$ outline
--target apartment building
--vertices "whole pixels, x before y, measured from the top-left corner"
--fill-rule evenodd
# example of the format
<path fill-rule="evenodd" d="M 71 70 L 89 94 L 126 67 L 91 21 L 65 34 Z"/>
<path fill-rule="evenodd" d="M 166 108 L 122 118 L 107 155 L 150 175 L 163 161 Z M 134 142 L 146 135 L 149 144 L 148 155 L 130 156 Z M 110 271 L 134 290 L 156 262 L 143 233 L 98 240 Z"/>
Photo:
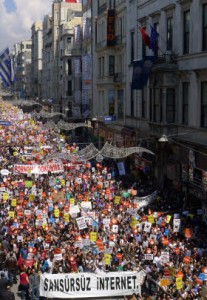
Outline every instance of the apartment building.
<path fill-rule="evenodd" d="M 206 179 L 207 165 L 206 161 L 207 147 L 207 137 L 206 132 L 207 122 L 207 70 L 207 22 L 207 1 L 187 0 L 174 1 L 170 0 L 162 1 L 149 1 L 139 0 L 137 7 L 138 24 L 150 35 L 150 25 L 154 27 L 159 34 L 158 45 L 158 56 L 147 84 L 142 91 L 132 91 L 131 98 L 131 104 L 133 103 L 132 99 L 135 98 L 138 105 L 138 117 L 140 130 L 144 129 L 149 138 L 148 141 L 156 151 L 157 158 L 156 169 L 156 175 L 162 185 L 168 184 L 183 190 L 188 194 L 191 201 L 196 199 L 195 203 L 202 201 L 204 208 L 206 205 Z M 146 55 L 153 55 L 152 51 L 144 45 L 141 35 L 138 31 L 137 52 L 137 58 L 142 59 Z M 168 136 L 169 142 L 160 145 L 158 138 L 164 134 Z M 127 117 L 127 122 L 130 122 L 130 117 Z M 165 141 L 165 137 L 160 140 Z"/>
<path fill-rule="evenodd" d="M 93 1 L 93 26 L 95 29 L 93 33 L 93 113 L 94 119 L 97 119 L 98 126 L 96 125 L 103 143 L 107 140 L 111 141 L 118 146 L 134 145 L 136 137 L 134 129 L 127 127 L 125 121 L 127 97 L 126 91 L 127 77 L 127 66 L 126 62 L 127 54 L 127 37 L 128 31 L 127 1 Z"/>
<path fill-rule="evenodd" d="M 35 22 L 34 22 L 31 29 L 32 35 L 31 40 L 32 38 L 32 44 L 31 65 L 31 95 L 34 99 L 37 98 L 41 98 L 42 96 L 42 55 L 43 39 L 42 35 L 43 29 L 43 22 L 41 21 L 37 21 Z"/>
<path fill-rule="evenodd" d="M 31 96 L 31 55 L 32 41 L 30 40 L 25 40 L 27 41 L 23 41 L 15 46 L 15 60 L 14 58 L 15 64 L 15 68 L 16 72 L 15 77 L 16 75 L 15 88 L 15 92 L 19 98 L 25 99 L 26 98 L 30 98 Z"/>

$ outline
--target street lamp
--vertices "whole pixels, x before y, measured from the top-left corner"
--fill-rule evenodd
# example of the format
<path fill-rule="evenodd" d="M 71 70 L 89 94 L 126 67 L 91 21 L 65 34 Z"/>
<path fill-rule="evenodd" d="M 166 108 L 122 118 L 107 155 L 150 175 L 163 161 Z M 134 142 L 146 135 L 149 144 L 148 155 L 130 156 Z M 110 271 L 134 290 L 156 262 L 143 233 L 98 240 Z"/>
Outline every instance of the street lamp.
<path fill-rule="evenodd" d="M 159 139 L 159 142 L 163 143 L 164 142 L 168 142 L 169 141 L 166 135 L 162 135 Z"/>

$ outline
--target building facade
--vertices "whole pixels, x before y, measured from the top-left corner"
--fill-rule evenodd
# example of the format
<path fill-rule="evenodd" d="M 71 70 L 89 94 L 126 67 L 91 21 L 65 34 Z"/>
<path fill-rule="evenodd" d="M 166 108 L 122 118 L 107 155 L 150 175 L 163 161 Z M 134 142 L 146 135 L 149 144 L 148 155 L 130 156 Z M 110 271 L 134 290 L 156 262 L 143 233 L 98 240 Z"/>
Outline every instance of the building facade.
<path fill-rule="evenodd" d="M 140 131 L 143 127 L 156 151 L 157 161 L 155 168 L 158 181 L 161 186 L 170 185 L 185 191 L 191 201 L 196 199 L 196 204 L 201 203 L 206 208 L 206 175 L 207 167 L 206 163 L 207 145 L 206 131 L 207 125 L 207 115 L 206 111 L 207 95 L 206 93 L 207 89 L 207 37 L 206 33 L 207 7 L 207 1 L 186 0 L 176 1 L 169 0 L 163 1 L 148 1 L 140 0 L 137 6 L 138 24 L 150 34 L 150 25 L 154 27 L 159 34 L 157 59 L 154 66 L 147 85 L 142 91 L 133 91 L 135 97 L 139 107 L 138 114 Z M 137 58 L 142 59 L 146 55 L 153 55 L 152 51 L 145 46 L 142 40 L 141 34 L 138 34 L 137 49 Z M 164 134 L 167 135 L 169 142 L 161 145 L 158 141 L 160 136 Z"/>
<path fill-rule="evenodd" d="M 30 98 L 31 96 L 31 55 L 32 41 L 30 40 L 25 40 L 27 41 L 23 41 L 15 46 L 15 56 L 14 61 L 16 74 L 15 72 L 16 79 L 15 84 L 15 92 L 18 98 L 23 98 L 21 99 Z"/>
<path fill-rule="evenodd" d="M 43 25 L 42 21 L 36 21 L 32 26 L 31 30 L 32 34 L 32 44 L 31 65 L 31 95 L 34 99 L 37 98 L 42 98 L 42 55 L 43 39 L 42 35 Z"/>

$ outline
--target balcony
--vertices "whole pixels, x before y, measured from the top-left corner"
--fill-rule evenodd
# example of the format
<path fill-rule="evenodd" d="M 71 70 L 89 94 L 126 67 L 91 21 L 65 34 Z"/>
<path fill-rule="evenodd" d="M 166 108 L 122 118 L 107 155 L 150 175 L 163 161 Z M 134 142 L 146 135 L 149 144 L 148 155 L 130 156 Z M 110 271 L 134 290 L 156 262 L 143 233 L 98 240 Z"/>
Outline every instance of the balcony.
<path fill-rule="evenodd" d="M 178 69 L 177 60 L 177 55 L 176 55 L 169 51 L 170 52 L 167 52 L 161 56 L 158 56 L 156 61 L 155 62 L 153 69 L 154 70 L 176 70 Z"/>
<path fill-rule="evenodd" d="M 124 75 L 120 72 L 116 73 L 115 72 L 113 79 L 114 83 L 123 83 L 124 81 Z"/>

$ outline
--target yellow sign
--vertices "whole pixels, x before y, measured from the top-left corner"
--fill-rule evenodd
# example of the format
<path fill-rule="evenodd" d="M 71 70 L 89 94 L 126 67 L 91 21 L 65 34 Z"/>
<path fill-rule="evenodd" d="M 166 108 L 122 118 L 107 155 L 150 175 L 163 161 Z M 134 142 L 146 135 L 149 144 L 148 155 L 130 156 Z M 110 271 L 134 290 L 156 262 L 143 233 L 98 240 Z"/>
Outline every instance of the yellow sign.
<path fill-rule="evenodd" d="M 68 213 L 64 213 L 64 220 L 65 222 L 69 222 L 69 214 Z"/>
<path fill-rule="evenodd" d="M 16 207 L 17 204 L 17 200 L 16 199 L 12 199 L 11 201 L 11 205 L 12 207 Z"/>
<path fill-rule="evenodd" d="M 114 199 L 114 204 L 120 204 L 120 201 L 121 197 L 119 196 L 115 196 Z"/>
<path fill-rule="evenodd" d="M 65 186 L 65 180 L 63 179 L 61 179 L 60 182 L 62 186 Z"/>
<path fill-rule="evenodd" d="M 182 278 L 178 277 L 176 279 L 176 286 L 177 290 L 182 289 L 183 285 Z"/>
<path fill-rule="evenodd" d="M 136 228 L 136 226 L 138 223 L 135 217 L 132 217 L 131 222 L 130 224 L 131 228 Z"/>
<path fill-rule="evenodd" d="M 148 222 L 152 224 L 153 222 L 154 224 L 154 216 L 153 215 L 149 215 L 148 218 Z"/>
<path fill-rule="evenodd" d="M 74 198 L 70 198 L 70 203 L 71 205 L 75 205 L 75 199 Z"/>
<path fill-rule="evenodd" d="M 14 211 L 10 211 L 8 212 L 9 218 L 14 218 Z"/>
<path fill-rule="evenodd" d="M 166 223 L 170 223 L 171 217 L 172 216 L 168 215 L 166 217 Z"/>
<path fill-rule="evenodd" d="M 58 209 L 54 209 L 54 215 L 57 219 L 58 218 L 60 214 L 60 210 Z"/>
<path fill-rule="evenodd" d="M 97 232 L 90 232 L 90 241 L 92 242 L 96 242 L 97 238 Z"/>
<path fill-rule="evenodd" d="M 6 200 L 4 201 L 8 200 L 9 196 L 8 197 L 8 193 L 4 192 L 3 195 L 3 200 Z"/>
<path fill-rule="evenodd" d="M 29 201 L 33 201 L 34 199 L 34 194 L 30 194 L 29 197 Z"/>
<path fill-rule="evenodd" d="M 111 257 L 111 255 L 106 253 L 104 255 L 104 260 L 106 265 L 110 265 Z"/>

